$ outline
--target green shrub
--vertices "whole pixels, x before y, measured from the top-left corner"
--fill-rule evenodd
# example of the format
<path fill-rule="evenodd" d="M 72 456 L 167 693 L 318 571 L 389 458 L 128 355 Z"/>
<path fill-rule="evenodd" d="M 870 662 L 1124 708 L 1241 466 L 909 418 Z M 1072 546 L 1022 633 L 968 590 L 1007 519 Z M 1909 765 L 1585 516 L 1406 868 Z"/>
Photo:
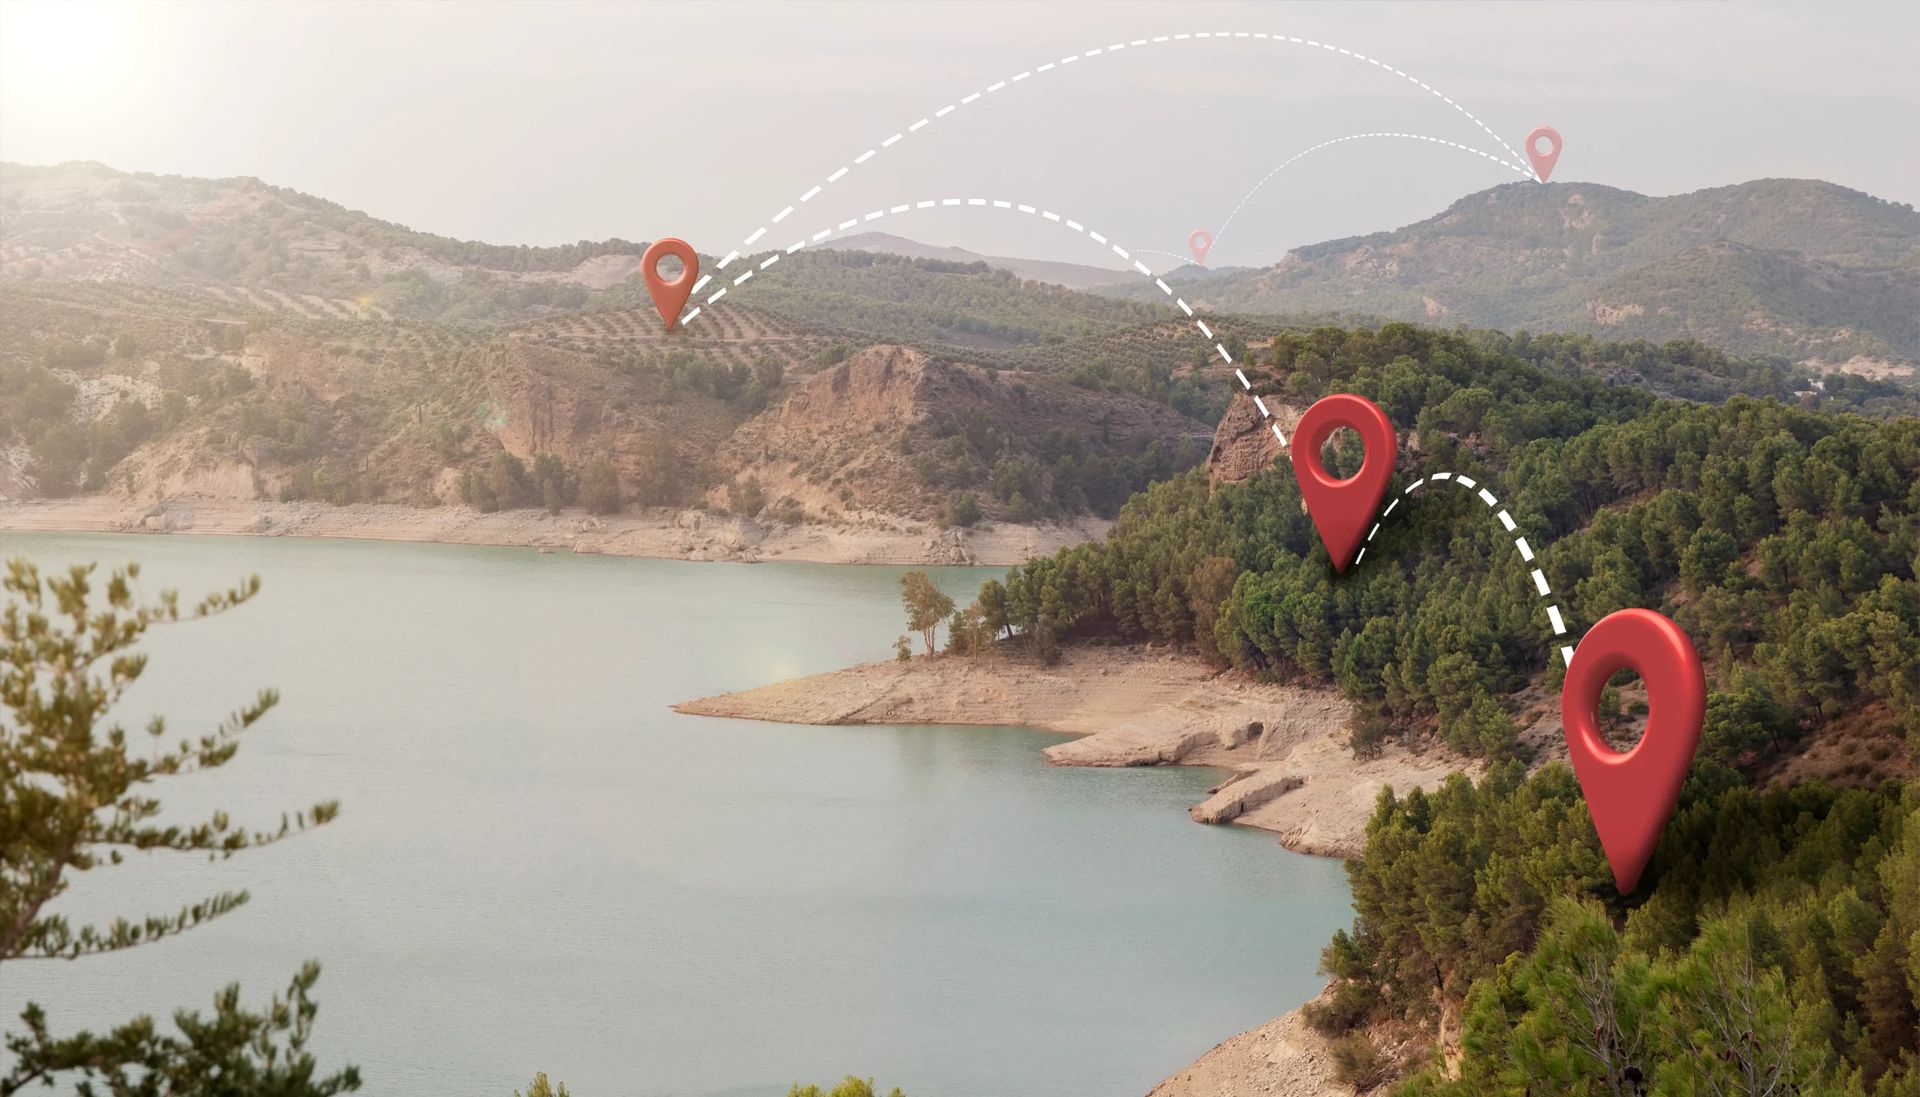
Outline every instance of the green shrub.
<path fill-rule="evenodd" d="M 1392 1073 L 1392 1065 L 1365 1034 L 1354 1032 L 1332 1042 L 1331 1051 L 1336 1079 L 1350 1086 L 1357 1092 L 1365 1092 L 1387 1081 Z"/>

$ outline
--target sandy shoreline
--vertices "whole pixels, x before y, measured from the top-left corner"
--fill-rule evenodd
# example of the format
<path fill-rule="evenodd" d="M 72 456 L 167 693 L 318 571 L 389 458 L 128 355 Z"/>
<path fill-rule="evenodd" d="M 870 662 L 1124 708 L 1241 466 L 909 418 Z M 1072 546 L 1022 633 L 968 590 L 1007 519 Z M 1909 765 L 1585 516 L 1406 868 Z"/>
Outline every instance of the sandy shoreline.
<path fill-rule="evenodd" d="M 1353 858 L 1363 852 L 1366 826 L 1380 788 L 1434 787 L 1451 772 L 1479 773 L 1479 765 L 1440 750 L 1419 755 L 1396 743 L 1371 760 L 1354 759 L 1345 742 L 1351 706 L 1333 690 L 1261 683 L 1242 674 L 1217 672 L 1193 655 L 1149 648 L 1078 647 L 1052 668 L 998 654 L 880 662 L 682 703 L 675 710 L 691 714 L 805 724 L 976 724 L 1032 726 L 1076 737 L 1044 750 L 1050 763 L 1086 766 L 1199 765 L 1229 769 L 1232 775 L 1189 811 L 1196 822 L 1241 824 L 1272 831 L 1286 848 L 1310 854 Z M 1296 1009 L 1252 1030 L 1231 1037 L 1155 1087 L 1148 1097 L 1343 1097 L 1352 1091 L 1336 1080 L 1329 1046 Z"/>
<path fill-rule="evenodd" d="M 190 498 L 144 503 L 117 496 L 97 495 L 54 500 L 0 501 L 0 532 L 124 532 L 337 538 L 508 546 L 666 559 L 918 565 L 1006 566 L 1104 536 L 1110 522 L 1095 518 L 1033 526 L 986 522 L 967 530 L 946 530 L 903 518 L 877 518 L 846 526 L 768 524 L 695 510 L 649 509 L 601 518 L 573 508 L 552 516 L 539 509 L 484 514 L 467 507 L 410 507 L 391 504 L 328 505 L 323 503 Z"/>

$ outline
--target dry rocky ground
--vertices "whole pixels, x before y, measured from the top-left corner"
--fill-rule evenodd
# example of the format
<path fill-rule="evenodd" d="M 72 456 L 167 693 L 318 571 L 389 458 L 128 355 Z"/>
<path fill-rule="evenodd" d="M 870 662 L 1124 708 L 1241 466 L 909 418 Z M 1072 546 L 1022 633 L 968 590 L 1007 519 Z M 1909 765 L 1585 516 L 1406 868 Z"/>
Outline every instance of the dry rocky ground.
<path fill-rule="evenodd" d="M 1295 1010 L 1215 1046 L 1190 1066 L 1163 1080 L 1147 1097 L 1352 1097 L 1353 1090 L 1336 1079 L 1327 1042 L 1307 1025 L 1300 1010 Z"/>

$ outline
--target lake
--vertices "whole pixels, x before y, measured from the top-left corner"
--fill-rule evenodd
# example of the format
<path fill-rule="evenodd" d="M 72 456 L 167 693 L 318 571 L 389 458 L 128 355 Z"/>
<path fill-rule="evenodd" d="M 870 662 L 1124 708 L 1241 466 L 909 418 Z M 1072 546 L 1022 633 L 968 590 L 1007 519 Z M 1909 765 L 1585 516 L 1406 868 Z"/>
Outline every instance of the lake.
<path fill-rule="evenodd" d="M 239 979 L 247 1003 L 262 1003 L 309 957 L 323 961 L 315 1047 L 325 1065 L 360 1064 L 369 1094 L 507 1097 L 543 1070 L 579 1097 L 783 1097 L 788 1085 L 858 1073 L 917 1097 L 1135 1097 L 1221 1040 L 1300 1004 L 1319 989 L 1318 951 L 1352 912 L 1341 865 L 1287 852 L 1261 832 L 1194 825 L 1185 813 L 1218 774 L 1189 769 L 1082 770 L 1044 764 L 1050 733 L 982 727 L 799 727 L 676 715 L 670 703 L 887 656 L 903 627 L 895 567 L 671 562 L 491 548 L 313 540 L 1 533 L 0 553 L 42 563 L 140 561 L 145 591 L 179 588 L 183 602 L 257 572 L 265 585 L 257 600 L 227 616 L 152 633 L 149 669 L 118 715 L 132 732 L 163 712 L 172 736 L 201 733 L 264 686 L 283 696 L 226 768 L 154 786 L 178 820 L 223 807 L 256 826 L 323 798 L 343 801 L 336 824 L 226 862 L 149 856 L 83 876 L 57 908 L 77 918 L 169 911 L 224 888 L 249 888 L 253 901 L 224 920 L 152 946 L 71 963 L 13 964 L 0 987 L 6 1029 L 28 999 L 49 1007 L 56 1031 L 207 1005 L 217 988 Z M 967 598 L 994 569 L 929 569 L 949 593 Z"/>

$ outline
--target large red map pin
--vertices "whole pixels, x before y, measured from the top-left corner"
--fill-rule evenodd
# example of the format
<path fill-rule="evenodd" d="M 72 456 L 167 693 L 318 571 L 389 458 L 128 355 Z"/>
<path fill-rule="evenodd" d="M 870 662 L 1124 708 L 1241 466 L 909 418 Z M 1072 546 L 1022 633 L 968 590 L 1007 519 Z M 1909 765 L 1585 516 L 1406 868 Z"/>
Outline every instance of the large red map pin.
<path fill-rule="evenodd" d="M 1343 572 L 1353 562 L 1368 523 L 1373 519 L 1391 478 L 1397 455 L 1397 435 L 1385 413 L 1369 400 L 1351 393 L 1326 396 L 1310 407 L 1296 426 L 1292 449 L 1292 459 L 1301 494 L 1337 572 Z M 1365 452 L 1361 469 L 1353 476 L 1339 481 L 1329 476 L 1321 462 L 1320 450 L 1330 435 L 1342 426 L 1358 432 Z"/>
<path fill-rule="evenodd" d="M 1613 612 L 1589 630 L 1576 649 L 1562 687 L 1562 720 L 1571 760 L 1620 893 L 1633 891 L 1674 808 L 1700 738 L 1706 699 L 1706 684 L 1701 663 L 1690 639 L 1674 622 L 1659 613 L 1637 608 Z M 1610 675 L 1629 667 L 1639 673 L 1647 691 L 1651 711 L 1641 740 L 1626 753 L 1615 752 L 1597 731 L 1597 704 Z"/>
<path fill-rule="evenodd" d="M 691 246 L 676 238 L 663 238 L 652 243 L 643 255 L 641 266 L 642 273 L 652 298 L 667 330 L 672 330 L 682 309 L 690 296 L 699 271 L 699 263 L 697 255 Z M 657 269 L 660 260 L 668 256 L 681 259 L 683 269 L 679 277 L 671 281 L 662 278 Z"/>

